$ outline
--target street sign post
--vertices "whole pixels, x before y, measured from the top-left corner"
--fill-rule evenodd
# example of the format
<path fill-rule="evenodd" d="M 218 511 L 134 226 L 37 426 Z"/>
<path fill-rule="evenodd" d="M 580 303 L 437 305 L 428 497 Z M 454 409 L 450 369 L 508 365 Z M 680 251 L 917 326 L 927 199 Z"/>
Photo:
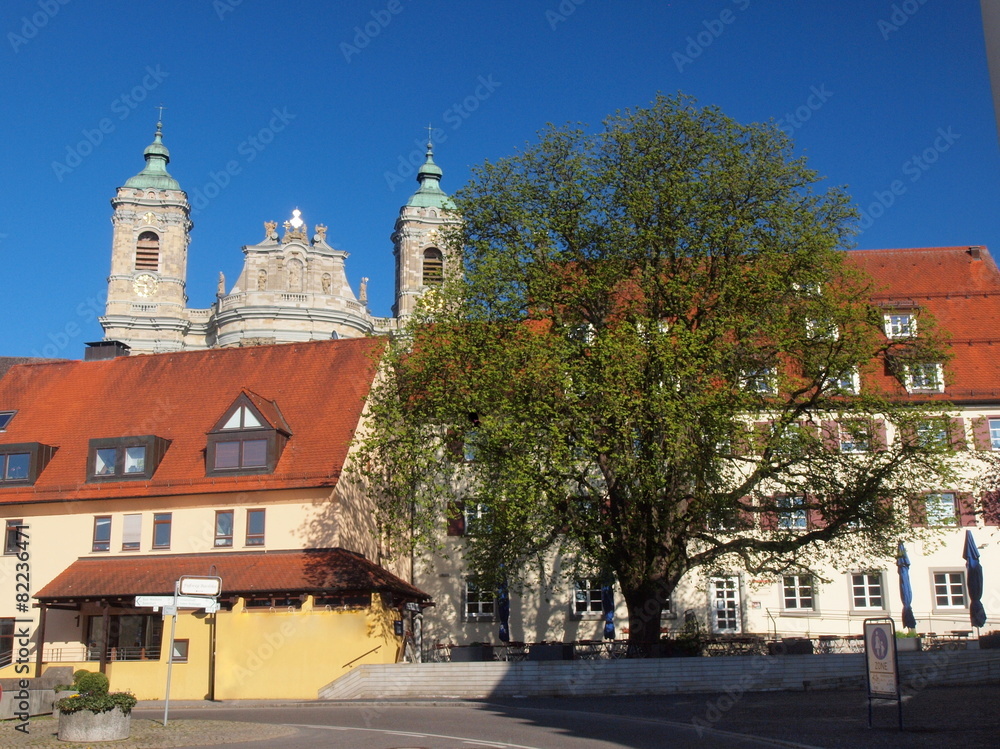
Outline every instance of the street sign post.
<path fill-rule="evenodd" d="M 167 725 L 168 719 L 170 690 L 177 617 L 179 609 L 203 609 L 208 613 L 216 613 L 220 607 L 216 597 L 221 593 L 221 578 L 217 576 L 181 576 L 175 583 L 175 590 L 173 596 L 135 596 L 135 607 L 152 607 L 154 611 L 162 609 L 162 618 L 171 617 L 171 624 L 168 651 L 167 672 L 163 724 Z"/>

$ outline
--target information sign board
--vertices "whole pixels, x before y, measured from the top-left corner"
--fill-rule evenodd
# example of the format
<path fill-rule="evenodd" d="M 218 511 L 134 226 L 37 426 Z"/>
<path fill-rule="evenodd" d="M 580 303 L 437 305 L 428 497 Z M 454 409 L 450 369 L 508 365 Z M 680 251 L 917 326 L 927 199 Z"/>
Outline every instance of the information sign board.
<path fill-rule="evenodd" d="M 898 722 L 900 731 L 903 727 L 902 708 L 902 697 L 899 686 L 899 675 L 895 636 L 895 623 L 890 617 L 868 619 L 864 621 L 865 654 L 868 689 L 868 724 L 870 729 L 873 724 L 873 714 L 872 703 L 873 699 L 888 699 L 897 701 Z"/>
<path fill-rule="evenodd" d="M 869 622 L 865 623 L 866 656 L 870 695 L 898 699 L 899 689 L 896 668 L 895 635 L 892 622 Z"/>
<path fill-rule="evenodd" d="M 221 578 L 213 576 L 200 577 L 194 576 L 181 576 L 179 580 L 179 593 L 182 595 L 217 597 L 221 592 Z"/>

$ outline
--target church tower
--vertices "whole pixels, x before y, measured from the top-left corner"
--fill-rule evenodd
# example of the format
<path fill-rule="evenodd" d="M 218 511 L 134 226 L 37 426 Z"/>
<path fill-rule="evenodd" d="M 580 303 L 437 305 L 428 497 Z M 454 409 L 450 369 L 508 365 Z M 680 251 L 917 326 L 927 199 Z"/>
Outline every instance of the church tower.
<path fill-rule="evenodd" d="M 100 320 L 105 332 L 105 339 L 121 341 L 131 347 L 134 354 L 182 350 L 189 324 L 185 293 L 187 252 L 192 224 L 187 196 L 178 183 L 167 171 L 169 152 L 162 142 L 162 122 L 157 122 L 154 140 L 143 152 L 146 164 L 141 172 L 127 180 L 112 200 L 113 243 L 106 313 Z"/>
<path fill-rule="evenodd" d="M 425 162 L 417 173 L 418 189 L 401 209 L 392 236 L 395 260 L 396 286 L 393 314 L 401 322 L 414 311 L 419 296 L 427 289 L 442 283 L 446 269 L 455 259 L 449 261 L 444 246 L 446 229 L 459 224 L 453 201 L 439 186 L 443 172 L 433 161 L 433 144 L 428 142 Z"/>

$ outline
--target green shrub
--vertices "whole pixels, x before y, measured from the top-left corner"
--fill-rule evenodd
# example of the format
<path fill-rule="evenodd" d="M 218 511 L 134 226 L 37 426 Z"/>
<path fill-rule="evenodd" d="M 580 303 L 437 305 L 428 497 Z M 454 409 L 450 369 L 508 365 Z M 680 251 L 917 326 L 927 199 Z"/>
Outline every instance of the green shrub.
<path fill-rule="evenodd" d="M 83 693 L 63 698 L 56 702 L 55 706 L 61 713 L 73 713 L 83 710 L 88 710 L 96 714 L 109 711 L 117 707 L 121 709 L 122 713 L 128 715 L 133 707 L 137 704 L 137 698 L 129 692 L 105 693 Z"/>
<path fill-rule="evenodd" d="M 109 679 L 105 674 L 98 672 L 85 672 L 76 679 L 76 685 L 78 690 L 83 693 L 102 695 L 107 694 L 109 690 Z"/>
<path fill-rule="evenodd" d="M 84 675 L 91 673 L 88 669 L 80 669 L 75 671 L 73 675 L 73 688 L 77 688 L 77 684 L 79 679 Z"/>

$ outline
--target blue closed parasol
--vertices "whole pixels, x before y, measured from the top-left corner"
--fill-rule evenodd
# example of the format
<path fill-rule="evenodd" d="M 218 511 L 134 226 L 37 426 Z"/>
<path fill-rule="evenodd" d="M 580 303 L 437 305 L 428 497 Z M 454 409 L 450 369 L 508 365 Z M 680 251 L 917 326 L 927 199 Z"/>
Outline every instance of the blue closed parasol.
<path fill-rule="evenodd" d="M 499 588 L 498 595 L 499 639 L 506 644 L 510 642 L 509 620 L 510 610 L 510 603 L 508 587 L 505 581 Z"/>
<path fill-rule="evenodd" d="M 973 627 L 980 628 L 986 624 L 987 616 L 981 600 L 984 587 L 984 578 L 979 551 L 973 538 L 971 530 L 967 530 L 963 556 L 966 560 L 967 572 L 967 583 L 970 599 L 970 620 Z"/>
<path fill-rule="evenodd" d="M 615 640 L 614 612 L 615 606 L 612 586 L 610 584 L 602 586 L 601 591 L 602 611 L 604 619 L 604 626 L 603 635 L 604 639 L 611 640 Z"/>
<path fill-rule="evenodd" d="M 903 605 L 902 618 L 902 623 L 905 628 L 913 629 L 916 628 L 916 622 L 912 608 L 913 593 L 909 575 L 910 561 L 903 543 L 899 543 L 898 548 L 897 565 L 899 577 L 899 585 L 900 593 Z"/>

